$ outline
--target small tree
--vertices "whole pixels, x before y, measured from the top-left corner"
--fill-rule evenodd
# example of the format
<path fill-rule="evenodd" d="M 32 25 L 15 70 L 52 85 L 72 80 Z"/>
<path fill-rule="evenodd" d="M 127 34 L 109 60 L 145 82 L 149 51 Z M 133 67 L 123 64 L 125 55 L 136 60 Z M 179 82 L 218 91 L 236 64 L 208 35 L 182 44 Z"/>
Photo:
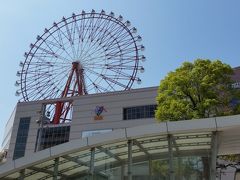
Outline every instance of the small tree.
<path fill-rule="evenodd" d="M 218 60 L 214 61 L 198 59 L 193 62 L 185 62 L 178 68 L 174 71 L 169 73 L 161 82 L 158 91 L 157 101 L 158 105 L 155 115 L 159 121 L 165 121 L 167 120 L 172 121 L 194 119 L 234 114 L 238 113 L 240 109 L 239 105 L 231 103 L 238 95 L 236 90 L 232 88 L 231 74 L 233 74 L 233 70 L 229 65 L 225 64 Z M 205 179 L 208 179 L 209 173 L 208 159 L 203 157 L 202 161 L 204 165 L 204 175 Z"/>
<path fill-rule="evenodd" d="M 192 119 L 195 118 L 205 118 L 213 116 L 217 116 L 233 114 L 238 113 L 239 105 L 234 105 L 233 107 L 232 101 L 237 95 L 237 91 L 231 87 L 232 82 L 231 79 L 231 75 L 233 74 L 233 70 L 229 65 L 225 64 L 218 60 L 216 61 L 198 59 L 193 62 L 195 63 L 188 62 L 184 62 L 181 67 L 176 69 L 174 72 L 170 72 L 161 82 L 158 91 L 157 101 L 158 105 L 156 113 L 156 118 L 160 121 L 170 120 L 171 121 Z"/>

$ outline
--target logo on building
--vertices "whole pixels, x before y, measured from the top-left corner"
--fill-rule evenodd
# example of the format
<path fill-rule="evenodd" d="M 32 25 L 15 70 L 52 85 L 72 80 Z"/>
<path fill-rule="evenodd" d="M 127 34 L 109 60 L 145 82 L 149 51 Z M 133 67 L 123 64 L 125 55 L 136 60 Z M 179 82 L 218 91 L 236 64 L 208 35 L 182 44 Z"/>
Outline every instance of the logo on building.
<path fill-rule="evenodd" d="M 96 116 L 95 114 L 94 119 L 95 120 L 103 120 L 103 116 L 102 115 L 103 111 L 106 112 L 107 112 L 105 108 L 103 107 L 105 106 L 96 106 L 95 111 Z"/>

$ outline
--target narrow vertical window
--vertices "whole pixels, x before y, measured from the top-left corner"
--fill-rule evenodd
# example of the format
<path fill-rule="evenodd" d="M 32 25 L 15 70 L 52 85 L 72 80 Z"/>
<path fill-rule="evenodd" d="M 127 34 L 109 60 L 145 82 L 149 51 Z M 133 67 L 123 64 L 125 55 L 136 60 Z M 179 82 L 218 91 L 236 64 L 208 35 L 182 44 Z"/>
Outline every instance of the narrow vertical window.
<path fill-rule="evenodd" d="M 15 146 L 13 158 L 13 160 L 17 159 L 24 156 L 25 154 L 26 145 L 28 136 L 30 121 L 30 117 L 23 117 L 25 118 L 20 118 L 19 126 L 18 128 L 16 141 Z"/>

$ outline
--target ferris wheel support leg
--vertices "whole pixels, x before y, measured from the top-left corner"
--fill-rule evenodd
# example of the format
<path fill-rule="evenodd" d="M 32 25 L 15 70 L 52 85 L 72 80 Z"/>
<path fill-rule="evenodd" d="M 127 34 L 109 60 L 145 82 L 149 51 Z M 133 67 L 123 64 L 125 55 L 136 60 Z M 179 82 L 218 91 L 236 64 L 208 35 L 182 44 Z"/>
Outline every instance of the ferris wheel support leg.
<path fill-rule="evenodd" d="M 62 114 L 63 104 L 63 102 L 56 102 L 55 108 L 55 112 L 53 122 L 53 124 L 59 124 L 60 123 L 60 119 Z"/>

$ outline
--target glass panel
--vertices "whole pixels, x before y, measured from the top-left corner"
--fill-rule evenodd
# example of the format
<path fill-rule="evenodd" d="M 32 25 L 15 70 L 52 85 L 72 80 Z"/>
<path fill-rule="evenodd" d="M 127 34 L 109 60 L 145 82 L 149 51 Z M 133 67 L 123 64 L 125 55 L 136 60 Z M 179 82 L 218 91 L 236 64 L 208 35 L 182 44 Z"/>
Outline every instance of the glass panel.
<path fill-rule="evenodd" d="M 154 105 L 144 105 L 146 106 L 142 106 L 128 107 L 123 109 L 123 120 L 137 119 L 146 118 L 153 118 L 155 113 L 156 107 L 158 106 Z"/>
<path fill-rule="evenodd" d="M 127 158 L 123 158 L 123 154 L 127 156 L 127 143 L 128 142 L 125 141 L 117 143 L 101 146 L 96 148 L 95 161 L 94 166 L 95 164 L 95 171 L 94 178 L 98 180 L 102 179 L 113 180 L 121 180 L 124 175 L 124 162 L 125 164 Z"/>
<path fill-rule="evenodd" d="M 40 138 L 40 143 L 36 148 L 38 151 L 41 150 L 54 146 L 60 144 L 70 141 L 69 140 L 70 126 L 68 125 L 66 126 L 58 126 L 48 127 L 40 128 L 38 131 L 38 135 L 37 139 Z M 36 141 L 39 142 L 39 140 Z"/>
<path fill-rule="evenodd" d="M 207 172 L 205 172 L 205 176 L 206 174 L 209 178 L 209 160 L 206 156 L 206 158 L 197 156 L 191 156 L 189 157 L 182 157 L 174 158 L 174 165 L 175 179 L 178 180 L 186 180 L 184 179 L 193 180 L 200 180 L 205 179 L 204 176 L 204 168 L 207 169 Z M 204 162 L 203 164 L 203 160 L 204 158 Z"/>
<path fill-rule="evenodd" d="M 91 160 L 91 148 L 80 151 L 78 151 L 59 157 L 58 170 L 58 176 L 65 179 L 82 180 L 93 178 L 93 180 L 125 180 L 128 178 L 128 141 L 123 141 L 115 143 L 95 147 L 94 162 L 94 168 L 93 175 L 90 174 Z M 176 180 L 193 180 L 208 179 L 210 171 L 210 159 L 209 157 L 211 145 L 211 133 L 192 133 L 190 134 L 181 134 L 173 135 L 172 141 L 173 159 L 173 170 Z M 132 166 L 129 170 L 131 170 L 133 180 L 145 180 L 149 179 L 154 180 L 164 180 L 169 179 L 169 157 L 167 136 L 156 136 L 133 139 L 132 151 Z M 52 159 L 33 166 L 34 167 L 29 167 L 25 173 L 25 179 L 47 179 L 52 178 L 54 169 L 55 161 Z M 18 178 L 20 173 L 18 172 L 7 176 L 9 177 Z"/>
<path fill-rule="evenodd" d="M 19 126 L 18 128 L 16 142 L 14 151 L 13 160 L 17 159 L 24 156 L 25 154 L 26 142 L 27 142 L 29 127 L 30 123 L 30 119 L 32 118 L 28 117 L 23 117 L 25 118 L 20 118 Z"/>
<path fill-rule="evenodd" d="M 132 171 L 132 179 L 135 180 L 148 180 L 150 179 L 149 168 L 149 163 L 147 162 L 140 162 L 142 163 L 137 163 L 133 164 Z"/>
<path fill-rule="evenodd" d="M 160 160 L 153 160 L 151 163 L 151 168 L 152 180 L 165 180 L 169 179 L 168 176 L 169 167 L 168 166 L 168 160 L 164 159 Z"/>

